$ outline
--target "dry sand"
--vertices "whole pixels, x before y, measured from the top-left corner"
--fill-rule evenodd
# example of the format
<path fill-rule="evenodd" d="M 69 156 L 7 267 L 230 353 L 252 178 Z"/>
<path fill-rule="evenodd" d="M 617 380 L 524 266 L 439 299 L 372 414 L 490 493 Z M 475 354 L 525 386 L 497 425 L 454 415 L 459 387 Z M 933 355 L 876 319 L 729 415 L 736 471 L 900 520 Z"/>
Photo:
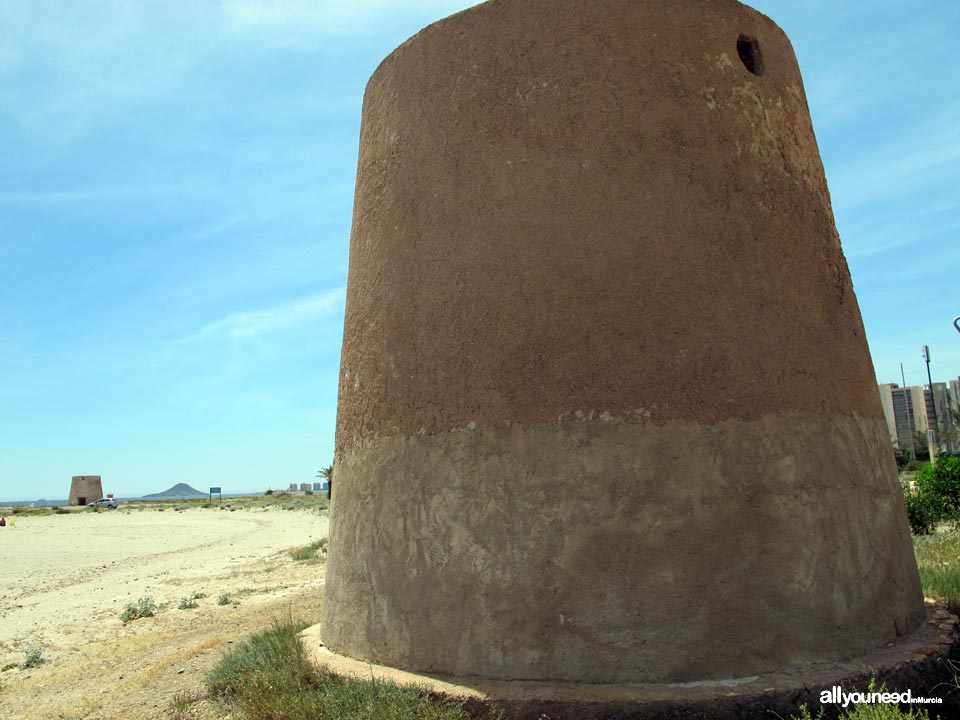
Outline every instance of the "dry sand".
<path fill-rule="evenodd" d="M 18 517 L 16 527 L 0 528 L 0 668 L 23 661 L 25 647 L 41 646 L 45 663 L 30 670 L 8 669 L 0 673 L 0 718 L 172 718 L 175 695 L 202 693 L 204 675 L 232 643 L 287 614 L 318 621 L 325 565 L 318 561 L 294 562 L 288 551 L 327 536 L 328 519 L 315 511 L 190 509 L 180 512 L 151 509 Z M 167 606 L 157 616 L 124 624 L 118 619 L 126 604 L 149 595 Z M 198 702 L 182 717 L 225 718 L 213 704 Z M 195 593 L 206 593 L 196 610 L 178 610 L 180 598 Z M 220 594 L 231 594 L 240 604 L 217 605 Z"/>

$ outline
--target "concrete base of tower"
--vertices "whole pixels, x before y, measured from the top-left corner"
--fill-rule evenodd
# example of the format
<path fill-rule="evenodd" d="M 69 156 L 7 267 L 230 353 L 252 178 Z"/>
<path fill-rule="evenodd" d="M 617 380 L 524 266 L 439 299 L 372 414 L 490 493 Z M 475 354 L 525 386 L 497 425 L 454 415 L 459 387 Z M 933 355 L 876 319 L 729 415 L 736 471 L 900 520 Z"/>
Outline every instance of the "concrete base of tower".
<path fill-rule="evenodd" d="M 675 683 L 751 676 L 864 655 L 924 625 L 925 613 L 908 526 L 883 418 L 778 413 L 750 420 L 731 419 L 712 425 L 681 421 L 659 425 L 602 415 L 533 426 L 470 427 L 448 433 L 396 435 L 341 450 L 337 459 L 322 639 L 332 651 L 360 660 L 419 672 L 496 679 L 586 683 Z"/>
<path fill-rule="evenodd" d="M 955 686 L 947 657 L 958 640 L 957 618 L 929 601 L 926 623 L 908 636 L 864 655 L 834 663 L 813 663 L 783 671 L 743 677 L 694 682 L 660 683 L 594 683 L 547 681 L 513 681 L 408 672 L 339 655 L 326 648 L 321 639 L 321 624 L 308 628 L 300 636 L 312 662 L 324 670 L 342 677 L 417 687 L 437 698 L 460 702 L 478 718 L 491 708 L 502 708 L 511 720 L 539 720 L 545 715 L 553 720 L 589 720 L 612 717 L 650 719 L 688 717 L 730 718 L 779 716 L 788 717 L 804 702 L 816 713 L 819 708 L 838 710 L 839 706 L 822 703 L 822 693 L 838 686 L 844 693 L 863 692 L 871 685 L 901 692 L 910 689 L 912 697 L 939 698 L 943 703 L 923 705 L 934 714 L 942 713 L 954 700 L 950 692 Z"/>

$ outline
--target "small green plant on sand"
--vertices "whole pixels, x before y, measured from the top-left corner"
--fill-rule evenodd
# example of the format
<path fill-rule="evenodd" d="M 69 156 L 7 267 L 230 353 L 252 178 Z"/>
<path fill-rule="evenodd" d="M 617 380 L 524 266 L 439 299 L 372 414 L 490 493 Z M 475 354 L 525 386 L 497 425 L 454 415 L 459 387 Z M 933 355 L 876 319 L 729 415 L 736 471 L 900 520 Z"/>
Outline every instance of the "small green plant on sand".
<path fill-rule="evenodd" d="M 223 606 L 227 605 L 231 603 L 231 598 L 229 594 L 225 593 L 218 596 L 217 601 L 217 605 Z"/>
<path fill-rule="evenodd" d="M 326 553 L 327 538 L 322 538 L 306 546 L 295 549 L 290 552 L 291 557 L 296 561 L 303 561 L 316 559 L 318 555 L 324 556 Z"/>
<path fill-rule="evenodd" d="M 195 717 L 192 710 L 193 706 L 204 700 L 204 695 L 200 693 L 191 693 L 184 691 L 175 693 L 170 709 L 171 713 L 170 720 L 188 720 Z"/>
<path fill-rule="evenodd" d="M 179 602 L 178 609 L 183 610 L 193 609 L 198 607 L 198 603 L 196 601 L 193 597 L 187 596 L 189 597 L 181 597 Z"/>
<path fill-rule="evenodd" d="M 157 614 L 158 608 L 154 600 L 149 595 L 138 599 L 136 603 L 128 603 L 123 611 L 120 615 L 120 620 L 125 623 L 138 619 L 152 617 Z"/>
<path fill-rule="evenodd" d="M 23 670 L 33 668 L 38 666 L 44 662 L 44 660 L 42 656 L 43 652 L 42 648 L 38 646 L 34 646 L 23 650 L 24 660 L 18 665 L 19 669 Z"/>

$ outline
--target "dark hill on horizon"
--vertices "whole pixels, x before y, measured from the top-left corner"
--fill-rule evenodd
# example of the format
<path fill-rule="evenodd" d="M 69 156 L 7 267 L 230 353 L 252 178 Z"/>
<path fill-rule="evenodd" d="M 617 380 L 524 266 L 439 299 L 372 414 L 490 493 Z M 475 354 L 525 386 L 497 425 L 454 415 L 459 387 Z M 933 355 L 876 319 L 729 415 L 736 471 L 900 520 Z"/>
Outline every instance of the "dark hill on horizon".
<path fill-rule="evenodd" d="M 202 493 L 185 483 L 178 483 L 169 489 L 163 492 L 152 494 L 144 495 L 142 499 L 169 498 L 209 497 L 207 493 Z"/>

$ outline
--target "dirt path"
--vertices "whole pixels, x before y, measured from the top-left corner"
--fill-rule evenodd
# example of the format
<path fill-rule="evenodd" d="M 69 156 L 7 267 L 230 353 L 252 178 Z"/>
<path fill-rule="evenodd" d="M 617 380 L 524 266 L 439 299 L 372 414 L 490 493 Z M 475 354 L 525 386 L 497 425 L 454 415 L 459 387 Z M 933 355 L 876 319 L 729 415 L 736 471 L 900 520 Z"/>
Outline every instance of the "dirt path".
<path fill-rule="evenodd" d="M 204 676 L 230 644 L 288 614 L 316 621 L 321 606 L 324 569 L 322 561 L 293 561 L 288 550 L 327 536 L 327 519 L 314 513 L 276 510 L 221 511 L 214 508 L 175 511 L 107 512 L 20 518 L 16 527 L 0 533 L 0 668 L 23 661 L 25 647 L 42 647 L 44 663 L 32 669 L 8 669 L 0 673 L 0 718 L 176 718 L 185 705 L 174 700 L 202 693 Z M 143 596 L 151 596 L 162 608 L 157 616 L 123 624 L 118 617 L 125 606 Z M 178 717 L 217 718 L 223 714 L 210 703 L 193 703 Z M 181 598 L 202 593 L 196 609 L 177 609 Z M 230 602 L 220 606 L 218 598 L 229 594 Z"/>

